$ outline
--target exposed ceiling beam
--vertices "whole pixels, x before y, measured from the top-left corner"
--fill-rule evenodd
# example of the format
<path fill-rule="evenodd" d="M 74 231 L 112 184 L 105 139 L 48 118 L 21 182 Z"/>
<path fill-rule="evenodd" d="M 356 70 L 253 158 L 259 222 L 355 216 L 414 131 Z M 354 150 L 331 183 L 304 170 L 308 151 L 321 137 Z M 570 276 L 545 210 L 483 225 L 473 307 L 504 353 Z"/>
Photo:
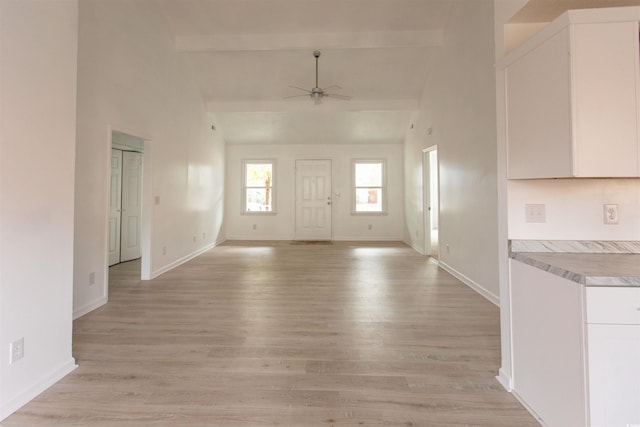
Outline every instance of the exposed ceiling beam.
<path fill-rule="evenodd" d="M 414 99 L 388 100 L 358 100 L 344 101 L 325 99 L 322 103 L 317 105 L 310 99 L 301 99 L 303 100 L 287 101 L 287 100 L 268 102 L 207 102 L 207 111 L 214 113 L 228 113 L 249 112 L 253 113 L 264 112 L 295 112 L 318 111 L 415 111 L 419 109 L 419 101 Z"/>
<path fill-rule="evenodd" d="M 232 35 L 228 34 L 199 36 L 177 36 L 175 40 L 177 50 L 181 52 L 249 51 L 283 50 L 302 49 L 321 49 L 338 48 L 342 49 L 355 48 L 386 48 L 442 46 L 444 38 L 444 30 L 431 30 L 429 31 L 403 31 L 369 32 L 312 33 L 284 34 L 240 34 Z"/>

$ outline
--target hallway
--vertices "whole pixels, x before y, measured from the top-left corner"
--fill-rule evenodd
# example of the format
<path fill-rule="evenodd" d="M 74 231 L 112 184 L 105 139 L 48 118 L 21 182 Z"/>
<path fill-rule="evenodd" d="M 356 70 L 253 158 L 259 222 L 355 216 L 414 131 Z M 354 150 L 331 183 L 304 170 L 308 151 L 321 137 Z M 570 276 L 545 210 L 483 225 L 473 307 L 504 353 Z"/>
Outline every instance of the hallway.
<path fill-rule="evenodd" d="M 499 309 L 401 242 L 365 243 L 294 244 L 290 242 L 228 242 L 149 282 L 139 281 L 139 260 L 118 265 L 110 270 L 109 303 L 74 322 L 73 353 L 80 367 L 7 419 L 1 426 L 46 425 L 121 426 L 258 426 L 262 425 L 311 426 L 537 426 L 536 420 L 494 379 L 500 363 Z"/>

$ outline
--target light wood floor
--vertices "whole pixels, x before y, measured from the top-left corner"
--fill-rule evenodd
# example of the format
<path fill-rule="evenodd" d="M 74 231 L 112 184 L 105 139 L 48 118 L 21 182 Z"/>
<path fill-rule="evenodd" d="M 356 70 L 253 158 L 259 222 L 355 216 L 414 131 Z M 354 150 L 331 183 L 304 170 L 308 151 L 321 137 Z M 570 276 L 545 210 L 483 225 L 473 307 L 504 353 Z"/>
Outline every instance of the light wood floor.
<path fill-rule="evenodd" d="M 139 281 L 139 262 L 124 263 L 111 269 L 109 304 L 75 321 L 73 352 L 80 367 L 2 423 L 3 426 L 48 425 L 117 426 L 383 426 L 539 426 L 531 416 L 494 378 L 500 365 L 499 309 L 414 251 L 401 243 L 305 245 L 282 242 L 229 242 L 150 282 Z"/>

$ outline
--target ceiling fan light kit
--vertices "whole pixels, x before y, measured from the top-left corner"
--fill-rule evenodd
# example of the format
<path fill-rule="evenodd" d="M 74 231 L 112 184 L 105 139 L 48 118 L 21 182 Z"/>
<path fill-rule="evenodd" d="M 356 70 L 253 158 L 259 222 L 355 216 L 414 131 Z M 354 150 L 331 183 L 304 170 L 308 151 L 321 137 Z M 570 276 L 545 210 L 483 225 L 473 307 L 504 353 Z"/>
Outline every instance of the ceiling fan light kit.
<path fill-rule="evenodd" d="M 306 92 L 306 94 L 300 95 L 287 96 L 284 99 L 306 96 L 310 96 L 316 105 L 321 104 L 322 98 L 327 97 L 333 98 L 341 100 L 349 100 L 352 98 L 349 96 L 326 92 L 326 90 L 333 89 L 339 90 L 342 88 L 336 85 L 332 85 L 325 88 L 320 88 L 318 82 L 318 60 L 322 53 L 318 50 L 316 50 L 312 53 L 315 59 L 315 64 L 316 68 L 315 73 L 315 86 L 310 90 L 305 89 L 297 86 L 289 86 L 289 87 L 300 90 Z"/>

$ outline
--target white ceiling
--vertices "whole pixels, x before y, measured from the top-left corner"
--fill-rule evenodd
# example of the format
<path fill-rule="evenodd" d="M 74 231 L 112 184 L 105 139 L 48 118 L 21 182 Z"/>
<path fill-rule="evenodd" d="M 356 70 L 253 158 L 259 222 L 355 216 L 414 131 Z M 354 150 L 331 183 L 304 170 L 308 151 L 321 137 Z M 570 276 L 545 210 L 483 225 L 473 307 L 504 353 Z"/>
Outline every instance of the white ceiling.
<path fill-rule="evenodd" d="M 186 57 L 209 110 L 215 114 L 229 144 L 254 143 L 401 143 L 419 102 L 435 50 L 441 45 L 451 5 L 451 0 L 159 0 L 176 41 L 176 48 Z M 351 96 L 350 102 L 326 98 L 317 107 L 309 97 L 282 99 L 288 96 L 303 94 L 290 85 L 311 89 L 315 84 L 315 60 L 312 52 L 317 49 L 322 52 L 319 62 L 319 87 L 338 85 L 343 89 L 330 91 Z"/>
<path fill-rule="evenodd" d="M 304 143 L 402 143 L 419 103 L 424 85 L 443 41 L 452 7 L 462 0 L 158 0 L 175 38 L 176 49 L 186 57 L 209 111 L 215 114 L 217 127 L 222 129 L 228 144 L 259 143 L 299 144 Z M 530 0 L 513 22 L 547 22 L 568 8 L 629 4 L 640 0 Z M 338 85 L 343 88 L 334 92 L 352 96 L 350 101 L 326 99 L 317 107 L 308 97 L 282 98 L 303 93 L 288 86 L 292 85 L 310 89 L 315 85 L 315 64 L 312 52 L 317 49 L 322 52 L 319 63 L 319 87 Z"/>

